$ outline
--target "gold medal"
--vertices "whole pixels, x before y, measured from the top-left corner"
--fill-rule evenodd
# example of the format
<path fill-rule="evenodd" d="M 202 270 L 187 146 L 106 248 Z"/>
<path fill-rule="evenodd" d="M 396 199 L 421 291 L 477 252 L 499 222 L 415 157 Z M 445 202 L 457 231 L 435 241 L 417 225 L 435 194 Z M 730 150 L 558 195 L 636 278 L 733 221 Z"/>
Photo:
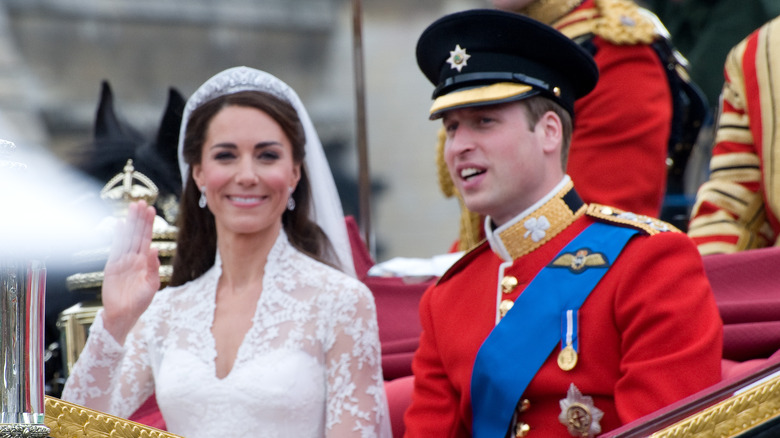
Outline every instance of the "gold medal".
<path fill-rule="evenodd" d="M 557 362 L 560 368 L 565 371 L 569 371 L 573 369 L 576 365 L 578 360 L 578 354 L 574 349 L 571 344 L 570 344 L 563 348 L 560 352 L 557 359 Z"/>

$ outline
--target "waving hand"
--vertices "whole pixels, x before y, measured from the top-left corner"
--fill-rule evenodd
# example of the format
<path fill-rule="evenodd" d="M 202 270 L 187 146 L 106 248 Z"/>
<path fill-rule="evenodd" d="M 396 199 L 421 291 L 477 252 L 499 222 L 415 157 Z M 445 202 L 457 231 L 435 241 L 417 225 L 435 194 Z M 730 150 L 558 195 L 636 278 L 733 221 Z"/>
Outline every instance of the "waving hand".
<path fill-rule="evenodd" d="M 125 339 L 135 323 L 150 303 L 160 284 L 158 251 L 151 246 L 155 209 L 142 201 L 130 204 L 127 219 L 118 224 L 111 250 L 104 271 L 102 293 L 104 326 L 121 345 Z"/>

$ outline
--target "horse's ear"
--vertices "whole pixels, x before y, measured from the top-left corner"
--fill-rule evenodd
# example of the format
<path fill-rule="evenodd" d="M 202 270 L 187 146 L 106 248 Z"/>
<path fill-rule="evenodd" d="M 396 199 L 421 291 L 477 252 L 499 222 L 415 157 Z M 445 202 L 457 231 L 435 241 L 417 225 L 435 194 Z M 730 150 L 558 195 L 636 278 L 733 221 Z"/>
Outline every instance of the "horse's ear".
<path fill-rule="evenodd" d="M 94 140 L 98 142 L 109 142 L 128 141 L 137 143 L 141 143 L 145 141 L 144 137 L 139 132 L 119 118 L 115 110 L 113 93 L 108 81 L 104 80 L 101 83 L 101 93 L 100 100 L 96 114 L 94 130 Z"/>
<path fill-rule="evenodd" d="M 158 153 L 169 167 L 171 172 L 177 176 L 180 172 L 178 164 L 178 141 L 180 128 L 182 121 L 185 104 L 185 100 L 181 93 L 176 89 L 172 87 L 169 90 L 168 100 L 162 117 L 154 146 Z"/>
<path fill-rule="evenodd" d="M 114 108 L 112 91 L 108 81 L 104 80 L 101 83 L 101 90 L 99 103 L 96 114 L 94 129 L 94 138 L 97 140 L 111 139 L 117 136 L 121 136 L 122 130 L 121 124 L 116 115 Z"/>

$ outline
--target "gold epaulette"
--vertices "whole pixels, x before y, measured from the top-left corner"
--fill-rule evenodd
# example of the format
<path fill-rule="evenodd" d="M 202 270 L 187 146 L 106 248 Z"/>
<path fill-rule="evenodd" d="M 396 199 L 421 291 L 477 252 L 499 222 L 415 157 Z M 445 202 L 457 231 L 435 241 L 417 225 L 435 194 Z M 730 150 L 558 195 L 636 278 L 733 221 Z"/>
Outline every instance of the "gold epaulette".
<path fill-rule="evenodd" d="M 665 232 L 681 232 L 679 229 L 668 223 L 658 219 L 647 216 L 624 211 L 616 208 L 597 204 L 589 204 L 586 214 L 600 221 L 605 222 L 626 225 L 642 230 L 649 235 L 653 235 Z"/>
<path fill-rule="evenodd" d="M 591 34 L 596 35 L 614 44 L 623 45 L 650 44 L 659 36 L 663 36 L 666 32 L 658 19 L 649 11 L 628 0 L 595 0 L 593 7 L 579 9 L 565 16 L 553 24 L 554 27 L 572 39 Z"/>

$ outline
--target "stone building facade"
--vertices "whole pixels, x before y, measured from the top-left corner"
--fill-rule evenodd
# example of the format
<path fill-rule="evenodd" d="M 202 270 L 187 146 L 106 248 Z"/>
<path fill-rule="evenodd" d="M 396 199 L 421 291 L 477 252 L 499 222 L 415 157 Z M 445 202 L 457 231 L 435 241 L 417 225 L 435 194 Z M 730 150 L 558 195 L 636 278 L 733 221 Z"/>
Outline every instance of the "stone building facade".
<path fill-rule="evenodd" d="M 308 108 L 330 155 L 335 174 L 346 184 L 340 187 L 348 213 L 357 214 L 356 100 L 352 33 L 354 0 L 0 0 L 0 138 L 9 137 L 22 147 L 41 147 L 67 163 L 73 150 L 89 141 L 102 79 L 111 82 L 120 114 L 142 130 L 153 131 L 166 100 L 168 87 L 175 87 L 188 97 L 202 81 L 229 66 L 246 65 L 270 71 L 295 88 Z M 445 251 L 457 233 L 458 210 L 455 201 L 444 199 L 438 189 L 434 165 L 434 149 L 437 124 L 426 119 L 432 89 L 417 68 L 414 56 L 415 39 L 430 22 L 445 13 L 483 5 L 470 0 L 391 1 L 363 0 L 361 7 L 369 169 L 376 189 L 371 204 L 371 230 L 378 261 L 397 256 L 428 257 Z"/>

